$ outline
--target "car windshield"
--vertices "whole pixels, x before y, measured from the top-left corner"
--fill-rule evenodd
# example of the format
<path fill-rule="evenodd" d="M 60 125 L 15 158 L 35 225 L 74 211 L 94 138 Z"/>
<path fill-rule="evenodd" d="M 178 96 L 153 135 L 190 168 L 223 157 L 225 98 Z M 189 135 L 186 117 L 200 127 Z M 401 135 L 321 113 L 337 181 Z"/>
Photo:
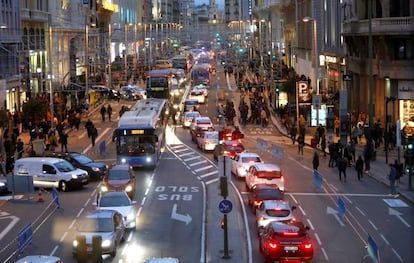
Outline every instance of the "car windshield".
<path fill-rule="evenodd" d="M 198 117 L 201 115 L 197 112 L 190 112 L 192 113 L 187 113 L 186 116 L 188 118 L 193 118 Z"/>
<path fill-rule="evenodd" d="M 108 177 L 109 180 L 129 180 L 130 178 L 129 172 L 127 171 L 113 170 L 109 172 Z"/>
<path fill-rule="evenodd" d="M 257 173 L 257 177 L 262 178 L 280 178 L 281 176 L 281 172 L 276 170 L 270 170 L 268 171 L 261 171 Z"/>
<path fill-rule="evenodd" d="M 279 190 L 275 189 L 262 189 L 264 190 L 260 190 L 257 192 L 257 196 L 259 200 L 282 200 L 283 198 L 282 194 Z"/>
<path fill-rule="evenodd" d="M 261 162 L 261 161 L 260 157 L 256 156 L 249 156 L 245 157 L 242 157 L 242 163 L 248 163 Z"/>
<path fill-rule="evenodd" d="M 285 217 L 289 216 L 290 212 L 289 210 L 281 209 L 268 209 L 267 211 L 266 209 L 266 214 L 271 217 Z"/>
<path fill-rule="evenodd" d="M 56 168 L 61 172 L 68 172 L 76 170 L 76 169 L 72 164 L 67 161 L 63 160 L 60 161 L 56 163 L 55 164 Z"/>
<path fill-rule="evenodd" d="M 112 232 L 114 226 L 112 222 L 111 218 L 86 218 L 81 221 L 80 227 L 79 225 L 78 231 L 83 232 Z"/>
<path fill-rule="evenodd" d="M 91 163 L 94 161 L 88 157 L 84 155 L 78 154 L 73 154 L 72 157 L 74 159 L 81 164 L 86 164 Z"/>
<path fill-rule="evenodd" d="M 187 101 L 185 102 L 187 106 L 188 105 L 197 105 L 198 103 L 198 101 L 196 100 L 192 101 Z"/>
<path fill-rule="evenodd" d="M 113 207 L 126 206 L 130 206 L 131 204 L 129 198 L 125 195 L 105 195 L 101 197 L 100 200 L 99 206 L 102 207 Z"/>

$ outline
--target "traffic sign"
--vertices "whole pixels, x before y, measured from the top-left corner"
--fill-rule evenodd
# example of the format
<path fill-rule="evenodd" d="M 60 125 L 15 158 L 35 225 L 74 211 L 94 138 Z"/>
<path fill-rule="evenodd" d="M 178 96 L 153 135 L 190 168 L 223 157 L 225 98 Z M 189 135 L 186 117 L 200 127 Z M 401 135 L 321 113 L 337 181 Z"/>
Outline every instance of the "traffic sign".
<path fill-rule="evenodd" d="M 321 96 L 319 95 L 313 95 L 313 105 L 315 109 L 319 110 L 321 107 Z"/>
<path fill-rule="evenodd" d="M 258 138 L 257 139 L 257 147 L 258 149 L 263 151 L 267 151 L 267 143 L 264 139 Z"/>
<path fill-rule="evenodd" d="M 18 238 L 17 236 L 18 242 L 18 248 L 20 253 L 22 253 L 25 248 L 32 242 L 33 233 L 32 230 L 32 226 L 31 224 L 27 224 L 23 229 L 18 232 Z"/>
<path fill-rule="evenodd" d="M 284 149 L 283 148 L 278 146 L 274 144 L 273 145 L 272 143 L 271 148 L 272 157 L 276 158 L 280 160 L 283 160 L 284 153 Z"/>
<path fill-rule="evenodd" d="M 346 210 L 344 201 L 339 197 L 338 198 L 337 203 L 338 207 L 337 210 L 338 214 L 341 218 L 342 220 L 343 218 Z"/>
<path fill-rule="evenodd" d="M 221 201 L 220 200 L 219 207 L 219 211 L 224 214 L 230 213 L 232 210 L 232 204 L 230 200 L 225 199 Z"/>

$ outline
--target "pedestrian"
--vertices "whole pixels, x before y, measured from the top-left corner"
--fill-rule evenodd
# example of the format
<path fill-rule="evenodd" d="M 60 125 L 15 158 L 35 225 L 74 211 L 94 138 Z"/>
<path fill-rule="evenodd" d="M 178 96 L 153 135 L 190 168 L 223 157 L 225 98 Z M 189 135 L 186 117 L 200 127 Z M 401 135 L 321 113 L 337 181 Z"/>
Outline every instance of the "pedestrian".
<path fill-rule="evenodd" d="M 58 145 L 58 141 L 56 135 L 54 131 L 52 131 L 49 136 L 48 139 L 49 150 L 51 151 L 55 151 L 55 149 Z"/>
<path fill-rule="evenodd" d="M 393 163 L 389 165 L 390 166 L 389 179 L 390 183 L 391 195 L 394 195 L 395 198 L 399 196 L 396 190 L 396 188 L 395 184 L 397 179 L 397 171 Z"/>
<path fill-rule="evenodd" d="M 357 161 L 356 159 L 355 168 L 357 172 L 357 176 L 359 181 L 363 178 L 363 173 L 364 163 L 361 155 L 359 155 Z"/>
<path fill-rule="evenodd" d="M 323 153 L 323 156 L 326 157 L 326 135 L 323 135 L 322 139 L 321 140 L 321 149 Z"/>
<path fill-rule="evenodd" d="M 59 140 L 61 144 L 61 151 L 63 152 L 65 152 L 63 151 L 68 152 L 68 147 L 67 149 L 68 141 L 68 135 L 64 130 L 62 134 L 59 139 Z"/>
<path fill-rule="evenodd" d="M 372 150 L 370 144 L 367 144 L 364 146 L 363 155 L 365 163 L 365 173 L 369 173 L 370 169 L 370 163 L 372 156 Z"/>
<path fill-rule="evenodd" d="M 297 133 L 297 128 L 296 124 L 293 124 L 290 130 L 290 134 L 293 146 L 295 144 Z"/>
<path fill-rule="evenodd" d="M 335 146 L 333 142 L 329 142 L 328 147 L 328 149 L 330 157 L 328 167 L 335 167 L 336 165 L 336 153 Z"/>
<path fill-rule="evenodd" d="M 396 185 L 398 188 L 400 181 L 400 179 L 403 175 L 403 167 L 404 167 L 403 163 L 400 163 L 396 158 L 394 162 L 394 167 L 395 167 L 397 172 L 396 181 Z"/>
<path fill-rule="evenodd" d="M 300 134 L 297 139 L 298 143 L 298 154 L 303 156 L 304 140 L 304 138 L 302 134 Z"/>
<path fill-rule="evenodd" d="M 315 148 L 312 162 L 313 166 L 314 171 L 315 170 L 318 170 L 319 162 L 319 155 L 316 149 Z"/>
<path fill-rule="evenodd" d="M 22 157 L 24 149 L 24 144 L 22 140 L 20 139 L 22 138 L 18 138 L 16 143 L 17 159 L 23 158 Z"/>
<path fill-rule="evenodd" d="M 106 109 L 104 105 L 101 107 L 100 114 L 101 112 L 102 122 L 105 122 L 105 119 Z"/>
<path fill-rule="evenodd" d="M 318 138 L 318 144 L 321 144 L 322 137 L 325 135 L 325 130 L 323 126 L 321 125 L 323 124 L 319 124 L 319 127 L 317 128 Z"/>
<path fill-rule="evenodd" d="M 95 146 L 95 142 L 98 135 L 98 131 L 97 131 L 96 127 L 93 127 L 91 135 L 92 148 L 93 147 Z"/>
<path fill-rule="evenodd" d="M 339 132 L 340 128 L 339 130 L 340 126 L 340 121 L 338 117 L 336 117 L 334 121 L 334 126 L 336 137 L 339 137 L 340 133 Z"/>
<path fill-rule="evenodd" d="M 339 178 L 341 182 L 342 180 L 342 176 L 341 178 L 342 172 L 344 176 L 344 180 L 346 184 L 346 170 L 348 165 L 348 161 L 344 158 L 343 157 L 339 157 L 337 160 L 337 165 L 339 173 Z"/>
<path fill-rule="evenodd" d="M 108 103 L 107 110 L 106 109 L 108 116 L 108 120 L 111 121 L 112 109 L 111 105 L 109 104 Z"/>
<path fill-rule="evenodd" d="M 87 134 L 89 139 L 91 137 L 92 127 L 93 129 L 94 125 L 90 119 L 88 119 L 85 124 L 85 128 L 87 129 Z"/>

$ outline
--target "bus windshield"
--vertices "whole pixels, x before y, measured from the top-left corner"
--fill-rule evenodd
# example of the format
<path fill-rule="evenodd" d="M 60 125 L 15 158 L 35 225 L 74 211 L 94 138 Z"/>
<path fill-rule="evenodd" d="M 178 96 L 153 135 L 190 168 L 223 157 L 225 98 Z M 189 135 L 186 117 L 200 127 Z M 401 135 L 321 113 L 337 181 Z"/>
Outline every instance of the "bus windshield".
<path fill-rule="evenodd" d="M 119 154 L 131 156 L 140 156 L 147 155 L 155 153 L 155 148 L 154 146 L 155 142 L 154 135 L 132 135 L 124 136 L 122 135 L 118 137 L 118 142 L 117 153 Z"/>

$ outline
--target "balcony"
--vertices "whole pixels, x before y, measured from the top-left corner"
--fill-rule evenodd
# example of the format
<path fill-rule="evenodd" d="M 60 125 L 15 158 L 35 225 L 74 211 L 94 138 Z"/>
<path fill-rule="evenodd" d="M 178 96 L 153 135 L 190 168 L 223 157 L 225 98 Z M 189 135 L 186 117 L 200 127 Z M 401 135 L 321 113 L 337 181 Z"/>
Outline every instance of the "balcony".
<path fill-rule="evenodd" d="M 414 17 L 391 17 L 387 18 L 372 18 L 372 35 L 410 35 L 414 34 Z M 365 20 L 347 21 L 343 22 L 343 35 L 347 36 L 356 35 L 368 35 L 369 27 L 369 20 L 367 19 Z"/>

